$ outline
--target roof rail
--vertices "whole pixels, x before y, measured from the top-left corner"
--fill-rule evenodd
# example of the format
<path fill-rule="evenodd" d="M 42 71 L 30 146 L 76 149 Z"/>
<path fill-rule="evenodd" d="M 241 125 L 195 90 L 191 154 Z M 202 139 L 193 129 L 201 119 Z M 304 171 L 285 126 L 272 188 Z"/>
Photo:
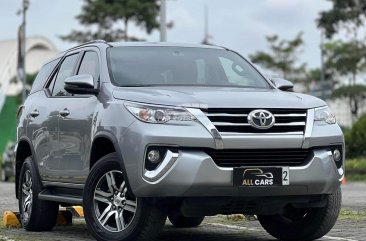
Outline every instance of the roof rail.
<path fill-rule="evenodd" d="M 71 48 L 65 51 L 62 52 L 65 52 L 70 51 L 78 48 L 83 46 L 95 43 L 103 43 L 108 45 L 111 46 L 107 41 L 100 39 L 95 40 L 89 41 L 84 43 Z"/>

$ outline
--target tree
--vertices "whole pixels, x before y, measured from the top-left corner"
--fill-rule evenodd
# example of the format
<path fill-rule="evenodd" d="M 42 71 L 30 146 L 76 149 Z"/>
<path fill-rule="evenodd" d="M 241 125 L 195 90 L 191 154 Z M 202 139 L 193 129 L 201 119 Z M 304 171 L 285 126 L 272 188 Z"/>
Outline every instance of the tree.
<path fill-rule="evenodd" d="M 343 30 L 347 31 L 347 36 L 351 38 L 347 42 L 339 41 L 335 41 L 325 44 L 326 70 L 336 75 L 349 78 L 348 86 L 342 86 L 335 90 L 333 94 L 333 98 L 347 98 L 349 101 L 353 121 L 357 118 L 359 110 L 359 106 L 363 103 L 366 96 L 366 86 L 355 83 L 358 75 L 366 69 L 366 47 L 364 43 L 364 38 L 360 39 L 359 33 L 365 32 L 366 8 L 366 1 L 362 0 L 327 0 L 333 2 L 333 7 L 326 11 L 321 12 L 319 19 L 317 20 L 319 28 L 323 30 L 327 38 L 333 38 L 335 35 Z"/>
<path fill-rule="evenodd" d="M 79 21 L 81 25 L 85 26 L 88 30 L 83 31 L 73 30 L 69 35 L 61 36 L 61 39 L 73 42 L 85 42 L 97 39 L 103 39 L 107 41 L 116 41 L 120 40 L 129 41 L 136 41 L 141 40 L 134 36 L 130 36 L 128 32 L 129 23 L 132 22 L 146 30 L 146 32 L 150 34 L 154 29 L 158 27 L 157 16 L 159 12 L 159 8 L 158 1 L 144 0 L 85 0 L 81 14 L 76 17 Z"/>
<path fill-rule="evenodd" d="M 366 62 L 364 56 L 364 52 L 366 48 L 362 42 L 356 41 L 345 42 L 339 41 L 329 42 L 325 44 L 325 57 L 326 61 L 325 65 L 328 72 L 337 73 L 342 76 L 346 76 L 350 75 L 350 79 L 349 84 L 356 84 L 356 78 L 358 74 L 366 69 Z"/>
<path fill-rule="evenodd" d="M 365 26 L 366 14 L 366 1 L 362 0 L 327 0 L 333 3 L 333 7 L 329 10 L 321 12 L 318 21 L 318 27 L 324 30 L 327 38 L 330 38 L 342 29 L 345 29 L 352 32 L 354 38 L 357 38 L 358 29 Z"/>
<path fill-rule="evenodd" d="M 259 64 L 268 69 L 280 72 L 283 76 L 283 77 L 294 81 L 298 80 L 293 76 L 305 72 L 305 64 L 298 65 L 298 55 L 302 52 L 302 48 L 304 43 L 302 37 L 303 33 L 299 33 L 294 39 L 290 40 L 284 40 L 280 39 L 278 35 L 268 36 L 266 38 L 269 45 L 270 51 L 268 52 L 259 51 L 249 57 L 253 63 Z"/>
<path fill-rule="evenodd" d="M 355 120 L 359 114 L 359 108 L 362 103 L 366 100 L 366 86 L 364 85 L 356 84 L 354 85 L 342 86 L 338 88 L 333 92 L 332 97 L 335 98 L 348 98 L 352 116 L 352 120 Z"/>

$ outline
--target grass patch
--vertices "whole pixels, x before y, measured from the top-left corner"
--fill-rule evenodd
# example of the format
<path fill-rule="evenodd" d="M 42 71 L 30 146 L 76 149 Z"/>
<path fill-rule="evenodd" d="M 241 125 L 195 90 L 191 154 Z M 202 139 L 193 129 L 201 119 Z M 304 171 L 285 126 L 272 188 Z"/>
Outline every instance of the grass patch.
<path fill-rule="evenodd" d="M 346 160 L 346 176 L 349 181 L 366 181 L 366 157 L 362 157 L 364 158 L 359 158 Z"/>
<path fill-rule="evenodd" d="M 360 211 L 352 210 L 344 208 L 341 211 L 340 215 L 338 219 L 338 220 L 347 221 L 366 221 L 366 212 L 364 211 Z"/>

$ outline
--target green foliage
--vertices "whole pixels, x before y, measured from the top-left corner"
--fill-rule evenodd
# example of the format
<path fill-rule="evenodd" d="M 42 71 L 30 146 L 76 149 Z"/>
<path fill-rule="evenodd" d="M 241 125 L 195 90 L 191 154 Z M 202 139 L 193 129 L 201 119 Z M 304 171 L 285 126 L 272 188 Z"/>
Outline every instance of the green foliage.
<path fill-rule="evenodd" d="M 357 120 L 352 127 L 351 130 L 345 133 L 346 151 L 347 158 L 354 158 L 366 156 L 366 115 L 364 115 Z"/>
<path fill-rule="evenodd" d="M 270 48 L 269 52 L 258 51 L 258 52 L 250 56 L 251 61 L 254 63 L 259 64 L 267 68 L 272 70 L 281 72 L 284 78 L 294 81 L 297 79 L 291 79 L 291 75 L 302 73 L 305 71 L 305 64 L 298 65 L 298 57 L 301 52 L 302 54 L 302 48 L 304 44 L 303 39 L 303 33 L 299 33 L 294 39 L 290 40 L 286 40 L 280 39 L 278 35 L 268 36 L 266 38 Z"/>
<path fill-rule="evenodd" d="M 3 108 L 0 114 L 0 124 L 1 128 L 0 143 L 0 154 L 2 154 L 6 146 L 9 141 L 14 141 L 16 137 L 16 120 L 17 102 L 16 97 L 13 97 L 7 96 Z"/>
<path fill-rule="evenodd" d="M 352 159 L 346 160 L 346 172 L 347 180 L 356 181 L 366 181 L 366 158 L 355 158 L 357 159 Z"/>
<path fill-rule="evenodd" d="M 366 1 L 362 0 L 327 0 L 333 3 L 333 7 L 329 10 L 321 12 L 320 17 L 317 21 L 318 21 L 318 26 L 325 31 L 327 37 L 330 38 L 342 29 L 344 29 L 355 32 L 359 27 L 364 26 L 366 15 Z"/>
<path fill-rule="evenodd" d="M 138 26 L 146 30 L 147 33 L 151 33 L 152 30 L 158 27 L 157 16 L 159 12 L 159 6 L 157 1 L 145 0 L 85 0 L 81 14 L 77 16 L 77 18 L 81 24 L 85 26 L 88 30 L 84 31 L 80 31 L 74 30 L 68 35 L 60 37 L 64 40 L 75 42 L 85 42 L 96 39 L 103 39 L 107 41 L 117 41 L 122 39 L 126 41 L 136 41 L 140 39 L 128 35 L 128 25 L 131 20 L 133 22 Z M 124 25 L 124 29 L 121 29 L 121 25 Z"/>

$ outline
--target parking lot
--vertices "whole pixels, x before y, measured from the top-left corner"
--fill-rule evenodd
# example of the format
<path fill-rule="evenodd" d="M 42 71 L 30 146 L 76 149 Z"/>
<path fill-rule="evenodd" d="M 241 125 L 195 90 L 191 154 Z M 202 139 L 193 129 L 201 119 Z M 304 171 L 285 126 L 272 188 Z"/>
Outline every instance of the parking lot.
<path fill-rule="evenodd" d="M 257 221 L 244 221 L 246 220 L 236 221 L 229 220 L 224 216 L 206 218 L 205 223 L 198 228 L 188 229 L 174 229 L 171 224 L 167 222 L 165 229 L 158 239 L 161 241 L 217 241 L 229 241 L 233 240 L 238 241 L 256 241 L 275 240 L 262 229 Z M 365 241 L 366 239 L 366 183 L 350 183 L 343 186 L 343 202 L 344 210 L 338 222 L 331 232 L 321 240 Z M 0 240 L 8 241 L 13 240 L 61 240 L 65 241 L 78 240 L 94 240 L 88 233 L 85 223 L 82 219 L 74 220 L 73 226 L 57 226 L 52 232 L 34 233 L 27 232 L 22 229 L 12 229 L 0 228 Z M 7 210 L 17 210 L 17 202 L 14 196 L 14 184 L 0 183 L 0 191 L 1 195 L 0 204 L 0 214 Z"/>

